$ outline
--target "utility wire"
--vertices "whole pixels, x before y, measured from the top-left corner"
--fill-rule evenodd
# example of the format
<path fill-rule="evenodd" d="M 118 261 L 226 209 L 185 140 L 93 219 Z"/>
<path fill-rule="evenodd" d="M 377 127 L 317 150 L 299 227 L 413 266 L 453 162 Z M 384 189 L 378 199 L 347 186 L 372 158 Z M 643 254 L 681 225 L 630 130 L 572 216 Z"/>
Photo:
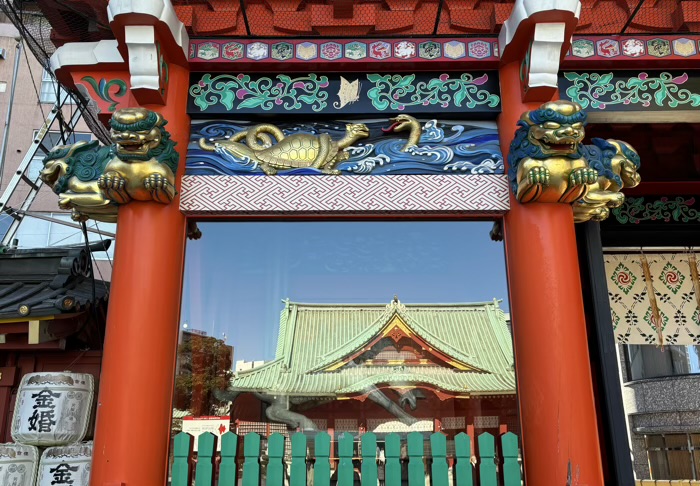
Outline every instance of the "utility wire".
<path fill-rule="evenodd" d="M 104 246 L 104 243 L 101 230 L 99 228 L 97 221 L 94 221 L 94 226 L 98 233 L 97 233 L 100 239 Z M 110 268 L 113 268 L 113 264 L 109 255 L 109 251 L 105 251 L 106 256 L 110 266 Z"/>
<path fill-rule="evenodd" d="M 98 332 L 98 339 L 101 344 L 103 341 L 99 323 L 97 310 L 96 287 L 93 263 L 93 256 L 90 248 L 86 224 L 83 220 L 82 225 L 82 229 L 85 245 L 85 251 L 87 252 L 92 294 L 91 310 L 94 324 Z"/>
<path fill-rule="evenodd" d="M 109 293 L 105 280 L 101 272 L 99 265 L 97 265 L 97 260 L 93 253 L 91 256 L 93 260 L 93 267 L 96 268 L 103 286 L 106 295 L 110 294 Z"/>
<path fill-rule="evenodd" d="M 31 65 L 30 64 L 27 52 L 28 49 L 24 49 L 24 53 L 27 66 L 30 76 L 31 80 L 36 96 L 39 107 L 42 114 L 43 119 L 46 119 L 46 115 L 43 108 L 41 101 L 41 97 L 36 84 Z"/>

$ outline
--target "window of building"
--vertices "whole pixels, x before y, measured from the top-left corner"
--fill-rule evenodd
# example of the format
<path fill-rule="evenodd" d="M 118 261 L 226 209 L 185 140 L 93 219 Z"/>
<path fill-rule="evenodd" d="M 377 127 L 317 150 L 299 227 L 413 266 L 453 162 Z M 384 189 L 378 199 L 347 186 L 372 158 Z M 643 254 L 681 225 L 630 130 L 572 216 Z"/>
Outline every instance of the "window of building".
<path fill-rule="evenodd" d="M 40 91 L 40 103 L 48 103 L 52 104 L 56 102 L 59 91 L 59 85 L 53 77 L 47 70 L 43 70 Z M 67 95 L 66 91 L 62 88 L 60 88 L 61 98 L 62 99 Z M 66 101 L 68 103 L 73 103 L 72 97 L 68 97 Z"/>
<path fill-rule="evenodd" d="M 633 380 L 679 375 L 696 374 L 700 373 L 700 345 L 670 345 L 662 347 L 654 345 L 627 345 L 628 379 Z"/>
<path fill-rule="evenodd" d="M 697 480 L 700 476 L 700 434 L 670 434 L 648 435 L 644 437 L 650 466 L 651 478 L 657 480 L 692 479 Z"/>
<path fill-rule="evenodd" d="M 22 221 L 15 235 L 19 248 L 37 248 L 57 246 L 79 245 L 84 243 L 84 237 L 81 229 L 42 219 L 27 216 Z M 90 228 L 114 234 L 116 227 L 116 223 L 98 223 L 90 219 L 86 224 Z M 54 219 L 71 223 L 75 223 L 71 218 L 70 213 L 42 213 L 43 215 Z M 93 254 L 96 260 L 105 260 L 113 258 L 114 246 L 113 244 L 107 252 L 97 252 Z M 97 242 L 109 238 L 96 233 L 88 232 L 88 238 L 90 242 Z"/>

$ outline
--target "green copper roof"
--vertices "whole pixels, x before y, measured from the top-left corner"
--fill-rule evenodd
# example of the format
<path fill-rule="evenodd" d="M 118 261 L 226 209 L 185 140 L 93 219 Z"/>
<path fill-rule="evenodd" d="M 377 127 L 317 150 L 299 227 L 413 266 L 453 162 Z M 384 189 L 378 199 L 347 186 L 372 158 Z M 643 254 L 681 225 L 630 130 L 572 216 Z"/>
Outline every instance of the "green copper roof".
<path fill-rule="evenodd" d="M 512 345 L 504 314 L 496 302 L 468 304 L 402 304 L 396 301 L 388 305 L 376 304 L 306 304 L 287 302 L 281 314 L 279 333 L 275 359 L 259 367 L 237 373 L 232 380 L 231 389 L 242 391 L 263 391 L 274 394 L 317 396 L 333 396 L 367 392 L 374 386 L 385 383 L 407 385 L 425 383 L 446 391 L 467 394 L 492 394 L 515 393 Z M 323 370 L 370 343 L 382 331 L 389 321 L 398 315 L 409 328 L 436 350 L 481 371 L 460 371 L 451 367 L 410 365 L 388 366 L 367 366 L 350 363 L 333 371 Z"/>

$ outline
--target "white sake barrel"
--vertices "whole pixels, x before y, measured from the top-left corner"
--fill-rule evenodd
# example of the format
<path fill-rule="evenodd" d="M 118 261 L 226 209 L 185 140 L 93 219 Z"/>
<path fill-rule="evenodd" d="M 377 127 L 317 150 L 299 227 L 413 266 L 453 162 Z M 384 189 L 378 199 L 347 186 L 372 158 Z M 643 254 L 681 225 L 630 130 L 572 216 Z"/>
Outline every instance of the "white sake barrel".
<path fill-rule="evenodd" d="M 63 372 L 29 373 L 22 378 L 16 400 L 11 432 L 14 441 L 22 444 L 40 446 L 65 445 L 80 442 L 85 438 L 90 419 L 94 390 L 94 380 L 91 374 Z"/>
<path fill-rule="evenodd" d="M 66 484 L 72 486 L 89 486 L 93 445 L 92 441 L 65 446 L 48 447 L 43 453 L 39 464 L 38 473 L 37 486 L 55 486 L 61 484 Z"/>
<path fill-rule="evenodd" d="M 34 486 L 39 462 L 39 452 L 37 447 L 18 444 L 0 444 L 0 484 L 4 485 L 21 486 Z"/>

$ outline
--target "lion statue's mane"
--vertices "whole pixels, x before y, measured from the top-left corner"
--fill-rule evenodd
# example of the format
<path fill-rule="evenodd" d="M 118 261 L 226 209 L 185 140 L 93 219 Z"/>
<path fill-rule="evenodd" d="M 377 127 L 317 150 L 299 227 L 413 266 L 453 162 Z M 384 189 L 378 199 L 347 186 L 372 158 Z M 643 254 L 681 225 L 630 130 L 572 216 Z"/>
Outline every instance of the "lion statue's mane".
<path fill-rule="evenodd" d="M 74 149 L 73 146 L 60 146 L 52 149 L 44 159 L 44 166 L 50 161 L 64 159 L 66 163 L 66 167 L 65 174 L 60 177 L 52 188 L 56 194 L 69 191 L 69 180 L 74 176 L 82 182 L 88 182 L 96 180 L 103 171 L 107 163 L 111 158 L 112 147 L 108 146 L 100 147 L 98 141 L 94 140 Z M 67 155 L 73 150 L 72 155 Z"/>
<path fill-rule="evenodd" d="M 173 173 L 177 172 L 177 168 L 179 157 L 175 149 L 176 143 L 171 140 L 169 132 L 164 128 L 168 121 L 158 116 L 155 112 L 149 112 L 148 116 L 144 119 L 130 124 L 119 122 L 114 116 L 110 121 L 111 128 L 122 132 L 131 130 L 136 131 L 147 131 L 152 129 L 157 126 L 160 132 L 161 138 L 160 144 L 156 148 L 152 149 L 148 152 L 147 157 L 137 156 L 131 156 L 128 154 L 121 153 L 117 156 L 123 160 L 127 160 L 131 157 L 142 159 L 147 159 L 154 158 L 169 167 Z M 109 146 L 111 151 L 110 158 L 118 155 L 116 143 Z M 159 119 L 161 120 L 159 125 Z"/>
<path fill-rule="evenodd" d="M 510 147 L 508 158 L 509 168 L 508 174 L 514 191 L 517 191 L 517 172 L 520 161 L 526 158 L 541 159 L 546 159 L 552 156 L 543 152 L 541 145 L 533 144 L 529 139 L 529 130 L 532 125 L 539 125 L 549 122 L 555 122 L 563 125 L 566 124 L 583 123 L 585 127 L 587 120 L 587 115 L 584 111 L 580 111 L 572 115 L 564 115 L 550 108 L 533 110 L 528 114 L 532 124 L 520 119 L 517 123 L 517 129 Z M 579 144 L 577 150 L 569 154 L 563 155 L 559 155 L 574 160 L 579 159 L 583 157 L 582 148 L 583 144 Z"/>

